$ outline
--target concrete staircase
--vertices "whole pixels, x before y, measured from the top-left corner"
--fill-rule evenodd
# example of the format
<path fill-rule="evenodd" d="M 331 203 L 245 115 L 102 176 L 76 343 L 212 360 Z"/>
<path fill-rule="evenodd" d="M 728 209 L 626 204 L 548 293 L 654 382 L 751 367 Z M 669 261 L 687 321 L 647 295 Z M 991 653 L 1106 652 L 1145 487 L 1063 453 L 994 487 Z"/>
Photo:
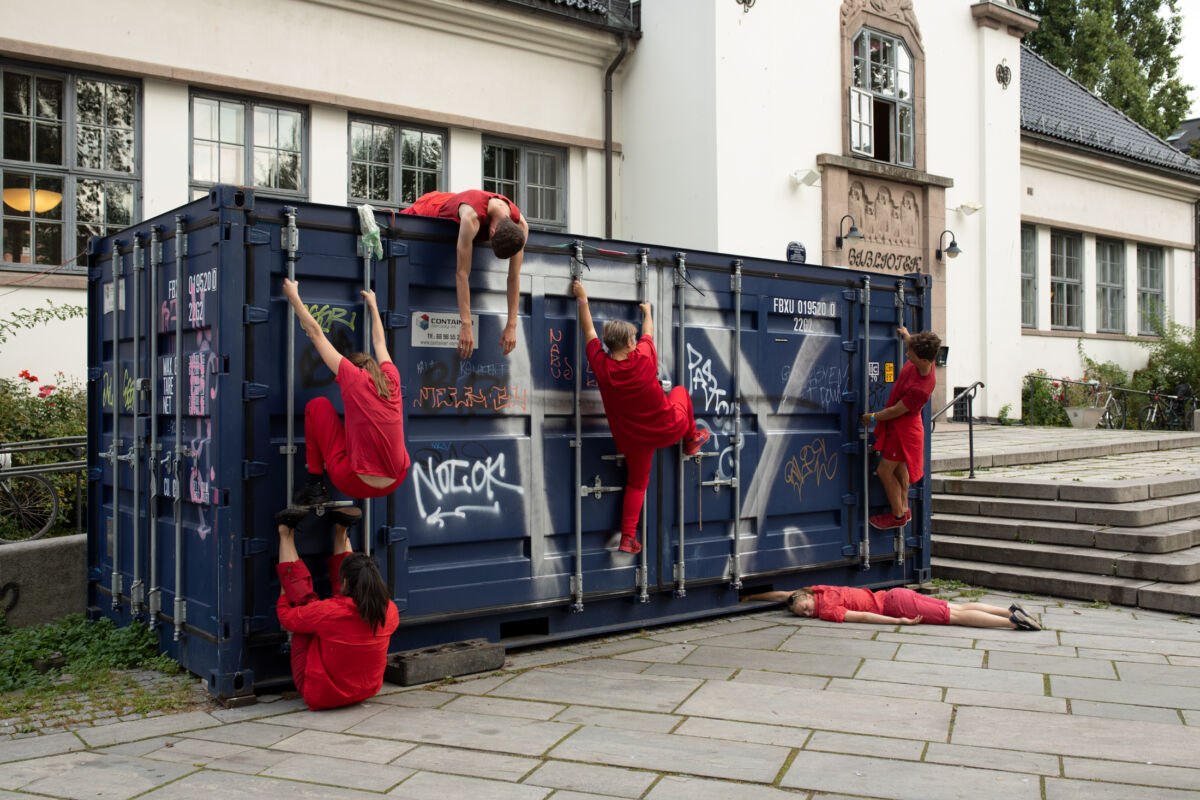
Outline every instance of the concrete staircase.
<path fill-rule="evenodd" d="M 974 585 L 1200 615 L 1200 450 L 1195 441 L 1174 439 L 1161 449 L 1173 452 L 1156 454 L 1142 442 L 1129 451 L 1140 455 L 1122 460 L 1119 449 L 1094 458 L 1059 460 L 1057 451 L 1047 451 L 1040 462 L 1026 452 L 1019 462 L 1030 466 L 978 470 L 975 480 L 944 472 L 932 476 L 932 570 L 934 578 L 957 579 Z"/>

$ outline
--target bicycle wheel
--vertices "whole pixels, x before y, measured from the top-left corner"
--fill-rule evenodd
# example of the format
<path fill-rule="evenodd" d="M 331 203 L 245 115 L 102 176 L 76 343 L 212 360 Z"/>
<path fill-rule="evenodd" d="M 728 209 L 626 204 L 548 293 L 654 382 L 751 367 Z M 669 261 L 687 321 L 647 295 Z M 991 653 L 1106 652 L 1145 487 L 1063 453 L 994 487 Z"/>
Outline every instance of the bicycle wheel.
<path fill-rule="evenodd" d="M 58 493 L 47 479 L 38 475 L 25 475 L 0 480 L 0 543 L 35 540 L 48 532 L 57 519 L 59 504 Z"/>
<path fill-rule="evenodd" d="M 1160 415 L 1156 414 L 1156 408 L 1153 404 L 1144 408 L 1141 413 L 1139 419 L 1141 430 L 1154 430 L 1159 427 Z"/>
<path fill-rule="evenodd" d="M 1106 406 L 1103 414 L 1098 425 L 1099 428 L 1112 429 L 1123 429 L 1125 426 L 1125 412 L 1123 407 L 1117 400 L 1111 400 Z"/>

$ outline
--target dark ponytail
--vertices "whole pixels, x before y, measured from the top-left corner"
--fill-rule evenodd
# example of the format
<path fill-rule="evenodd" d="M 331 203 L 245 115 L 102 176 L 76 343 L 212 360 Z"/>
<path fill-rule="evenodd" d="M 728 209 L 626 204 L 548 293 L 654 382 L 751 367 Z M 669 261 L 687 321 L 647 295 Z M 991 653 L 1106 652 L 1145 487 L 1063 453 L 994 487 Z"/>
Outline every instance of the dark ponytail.
<path fill-rule="evenodd" d="M 389 600 L 386 586 L 375 562 L 370 556 L 359 553 L 352 553 L 343 560 L 339 573 L 339 579 L 345 588 L 344 594 L 352 598 L 360 616 L 370 629 L 375 632 L 383 625 L 386 619 Z"/>
<path fill-rule="evenodd" d="M 373 380 L 378 395 L 384 399 L 390 399 L 391 395 L 390 386 L 377 361 L 367 353 L 361 352 L 354 352 L 348 358 L 354 366 L 364 369 Z"/>

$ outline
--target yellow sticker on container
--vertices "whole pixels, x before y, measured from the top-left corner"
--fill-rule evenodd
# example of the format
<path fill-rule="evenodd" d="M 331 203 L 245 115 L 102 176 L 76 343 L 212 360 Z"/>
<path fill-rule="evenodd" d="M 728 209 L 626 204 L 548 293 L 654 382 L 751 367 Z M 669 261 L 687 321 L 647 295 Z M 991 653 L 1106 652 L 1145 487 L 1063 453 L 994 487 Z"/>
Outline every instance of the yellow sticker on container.
<path fill-rule="evenodd" d="M 885 362 L 885 382 L 890 383 L 894 382 L 895 377 L 894 372 L 894 364 L 891 362 Z"/>

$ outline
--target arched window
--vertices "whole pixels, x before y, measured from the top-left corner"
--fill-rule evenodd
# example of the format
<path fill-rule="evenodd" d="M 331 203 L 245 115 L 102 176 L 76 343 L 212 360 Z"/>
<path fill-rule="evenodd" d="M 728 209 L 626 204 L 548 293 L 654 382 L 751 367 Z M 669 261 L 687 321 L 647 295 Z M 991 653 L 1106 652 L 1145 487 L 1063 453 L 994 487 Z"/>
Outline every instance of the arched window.
<path fill-rule="evenodd" d="M 903 39 L 864 27 L 852 39 L 852 79 L 850 89 L 850 148 L 853 153 L 886 162 L 912 167 L 915 162 L 914 62 L 912 54 Z"/>

